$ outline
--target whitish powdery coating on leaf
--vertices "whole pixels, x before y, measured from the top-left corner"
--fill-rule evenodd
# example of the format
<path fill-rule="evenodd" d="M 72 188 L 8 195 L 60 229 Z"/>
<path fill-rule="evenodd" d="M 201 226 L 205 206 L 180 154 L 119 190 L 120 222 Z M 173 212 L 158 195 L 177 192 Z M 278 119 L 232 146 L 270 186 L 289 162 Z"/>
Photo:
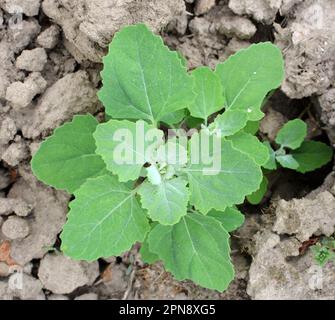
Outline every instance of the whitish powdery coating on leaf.
<path fill-rule="evenodd" d="M 319 168 L 326 164 L 332 159 L 333 153 L 333 149 L 327 145 L 323 143 L 315 141 L 304 141 L 300 147 L 292 152 L 293 158 L 297 161 L 299 165 L 296 170 L 302 173 L 305 173 Z"/>
<path fill-rule="evenodd" d="M 234 207 L 229 207 L 231 208 L 226 208 L 223 212 L 215 210 L 211 210 L 208 214 L 208 216 L 212 217 L 219 221 L 227 232 L 231 232 L 237 229 L 243 224 L 245 220 L 244 216 L 239 210 Z"/>
<path fill-rule="evenodd" d="M 106 109 L 106 113 L 115 118 L 136 119 L 148 120 L 155 124 L 169 113 L 186 108 L 194 100 L 193 81 L 182 64 L 177 52 L 170 51 L 164 44 L 161 37 L 155 35 L 143 24 L 127 27 L 115 35 L 109 49 L 109 53 L 104 59 L 104 69 L 102 73 L 103 87 L 98 94 Z"/>
<path fill-rule="evenodd" d="M 93 138 L 93 134 L 98 124 L 97 120 L 92 115 L 86 115 L 82 116 L 75 116 L 71 122 L 64 125 L 55 130 L 54 134 L 42 143 L 39 149 L 33 158 L 31 164 L 34 175 L 40 180 L 58 189 L 63 189 L 71 193 L 78 189 L 88 178 L 98 176 L 106 172 L 104 163 L 100 156 L 95 153 L 95 142 Z"/>
<path fill-rule="evenodd" d="M 220 77 L 224 90 L 224 96 L 226 100 L 226 109 L 240 109 L 248 112 L 249 120 L 260 120 L 264 114 L 260 109 L 264 99 L 269 92 L 279 87 L 284 77 L 284 68 L 282 55 L 279 48 L 269 42 L 252 45 L 246 49 L 241 50 L 229 58 L 223 63 L 217 65 L 215 73 Z"/>
<path fill-rule="evenodd" d="M 210 157 L 215 161 L 220 162 L 220 167 L 216 168 L 199 163 L 200 164 L 189 164 L 187 168 L 181 170 L 187 174 L 189 180 L 191 195 L 190 202 L 200 211 L 205 214 L 212 209 L 223 210 L 233 205 L 242 203 L 246 195 L 250 194 L 258 189 L 262 180 L 262 172 L 259 166 L 247 155 L 234 148 L 231 142 L 217 137 L 213 135 L 210 139 L 219 139 L 221 144 L 221 151 L 210 150 Z M 196 139 L 199 134 L 197 133 L 192 136 L 191 140 Z M 199 135 L 208 134 L 204 131 L 201 131 Z M 212 140 L 208 145 L 212 146 Z"/>
<path fill-rule="evenodd" d="M 135 191 L 129 189 L 126 185 L 121 183 L 113 176 L 106 175 L 98 178 L 88 180 L 80 189 L 75 192 L 75 199 L 70 204 L 70 211 L 68 215 L 68 220 L 61 235 L 62 243 L 62 249 L 65 254 L 75 259 L 92 261 L 102 257 L 117 256 L 130 249 L 133 244 L 137 241 L 143 241 L 150 228 L 147 220 L 145 211 L 141 208 L 135 196 Z"/>
<path fill-rule="evenodd" d="M 247 113 L 241 110 L 235 110 L 231 109 L 224 112 L 224 113 L 217 116 L 214 122 L 214 126 L 215 128 L 220 130 L 220 133 L 222 137 L 230 136 L 233 135 L 242 129 L 246 126 L 248 117 L 247 118 Z"/>
<path fill-rule="evenodd" d="M 291 154 L 286 154 L 288 155 L 282 155 L 276 156 L 276 159 L 282 167 L 288 168 L 294 170 L 296 170 L 299 166 L 299 164 L 294 158 Z"/>
<path fill-rule="evenodd" d="M 280 129 L 277 135 L 276 139 L 276 143 L 284 147 L 287 147 L 291 149 L 298 149 L 304 140 L 307 134 L 307 126 L 305 122 L 299 119 L 295 119 L 288 122 Z"/>
<path fill-rule="evenodd" d="M 196 213 L 189 213 L 187 216 L 183 217 L 179 223 L 172 226 L 167 226 L 157 225 L 150 233 L 148 238 L 150 251 L 156 254 L 164 263 L 167 270 L 172 272 L 177 280 L 182 280 L 189 279 L 196 283 L 207 288 L 214 289 L 221 291 L 225 290 L 234 277 L 234 270 L 230 258 L 229 233 L 222 227 L 221 223 L 212 218 Z"/>
<path fill-rule="evenodd" d="M 139 193 L 141 196 L 141 200 L 142 206 L 148 210 L 148 214 L 152 220 L 157 221 L 161 224 L 166 225 L 172 225 L 177 223 L 180 221 L 181 217 L 187 215 L 187 206 L 189 199 L 189 191 L 187 187 L 187 181 L 179 177 L 168 180 L 164 180 L 158 185 L 153 185 L 147 182 L 144 182 L 139 189 Z"/>
<path fill-rule="evenodd" d="M 189 107 L 190 112 L 193 117 L 204 119 L 207 121 L 207 118 L 211 115 L 220 110 L 224 107 L 224 103 L 223 90 L 220 79 L 210 68 L 206 67 L 199 67 L 192 72 L 192 76 L 194 80 L 194 91 L 196 94 L 196 99 Z"/>
<path fill-rule="evenodd" d="M 141 120 L 137 121 L 136 123 L 125 120 L 121 121 L 115 120 L 111 120 L 106 123 L 98 125 L 94 135 L 97 148 L 96 153 L 100 155 L 105 162 L 108 170 L 109 170 L 118 176 L 120 182 L 126 182 L 130 180 L 135 180 L 140 176 L 141 168 L 145 163 L 150 161 L 150 159 L 146 158 L 146 150 L 150 145 L 163 143 L 163 132 Z M 148 141 L 145 137 L 149 130 L 156 135 L 159 141 Z M 140 150 L 135 140 L 140 139 L 140 144 L 143 144 L 143 150 Z M 139 136 L 142 131 L 143 137 Z M 125 152 L 128 156 L 124 156 Z"/>
<path fill-rule="evenodd" d="M 265 145 L 258 140 L 258 138 L 248 133 L 242 131 L 228 138 L 232 143 L 234 148 L 246 154 L 251 158 L 260 166 L 265 165 L 268 161 L 270 157 L 268 149 Z"/>

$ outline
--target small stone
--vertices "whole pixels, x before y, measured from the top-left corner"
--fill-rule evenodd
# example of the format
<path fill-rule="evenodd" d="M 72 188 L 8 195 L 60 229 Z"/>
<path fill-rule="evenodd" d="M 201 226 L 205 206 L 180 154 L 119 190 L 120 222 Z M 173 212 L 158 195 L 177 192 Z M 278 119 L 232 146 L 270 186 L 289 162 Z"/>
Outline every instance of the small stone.
<path fill-rule="evenodd" d="M 0 277 L 8 277 L 8 276 L 17 272 L 21 272 L 22 270 L 20 266 L 16 265 L 11 265 L 5 262 L 1 261 L 0 262 Z M 1 296 L 0 299 L 1 301 Z"/>
<path fill-rule="evenodd" d="M 86 293 L 88 294 L 84 294 L 75 298 L 75 300 L 98 300 L 98 295 L 95 293 Z"/>
<path fill-rule="evenodd" d="M 127 272 L 127 268 L 122 264 L 110 264 L 104 271 L 101 277 L 103 284 L 104 288 L 110 293 L 115 292 L 123 292 L 126 290 L 128 281 L 126 274 Z"/>
<path fill-rule="evenodd" d="M 17 265 L 16 261 L 12 259 L 11 254 L 11 245 L 10 241 L 3 241 L 3 236 L 1 233 L 1 239 L 2 241 L 0 243 L 0 261 L 4 262 L 8 265 L 10 266 L 14 266 Z"/>
<path fill-rule="evenodd" d="M 31 274 L 33 269 L 33 263 L 31 262 L 29 263 L 28 263 L 25 265 L 24 266 L 22 269 L 22 271 L 26 273 L 27 274 Z"/>
<path fill-rule="evenodd" d="M 3 234 L 8 238 L 12 240 L 25 238 L 29 233 L 29 226 L 27 222 L 27 221 L 22 218 L 14 216 L 10 216 L 3 224 L 1 229 Z"/>
<path fill-rule="evenodd" d="M 21 142 L 16 142 L 11 144 L 5 151 L 2 156 L 2 160 L 6 162 L 9 166 L 15 167 L 16 166 L 22 161 L 28 158 L 29 156 L 29 152 L 25 142 L 23 141 L 19 141 Z"/>
<path fill-rule="evenodd" d="M 276 137 L 278 132 L 283 126 L 287 120 L 282 114 L 276 111 L 272 108 L 269 108 L 266 112 L 265 116 L 262 120 L 260 124 L 260 130 L 262 133 L 267 135 L 270 141 L 274 141 Z"/>
<path fill-rule="evenodd" d="M 35 95 L 40 94 L 46 89 L 47 85 L 47 81 L 42 77 L 41 73 L 37 72 L 32 72 L 28 77 L 25 83 L 28 83 L 31 87 L 34 92 Z"/>
<path fill-rule="evenodd" d="M 166 29 L 169 32 L 177 32 L 177 34 L 182 35 L 183 35 L 186 33 L 188 25 L 188 18 L 186 12 L 185 14 L 175 17 L 169 24 Z"/>
<path fill-rule="evenodd" d="M 313 235 L 318 235 L 322 234 L 330 237 L 335 231 L 335 197 L 328 191 L 318 193 L 315 199 L 304 198 L 300 199 L 293 199 L 289 201 L 281 200 L 278 203 L 276 210 L 276 220 L 272 229 L 279 234 L 293 235 L 301 242 L 307 241 Z"/>
<path fill-rule="evenodd" d="M 204 35 L 208 34 L 210 27 L 210 22 L 206 19 L 202 17 L 196 17 L 190 21 L 189 26 L 190 29 L 193 34 L 200 35 Z"/>
<path fill-rule="evenodd" d="M 286 16 L 290 14 L 294 8 L 294 6 L 297 6 L 297 4 L 304 1 L 305 0 L 282 0 L 282 3 L 280 8 L 280 12 L 281 16 Z"/>
<path fill-rule="evenodd" d="M 255 26 L 248 18 L 236 16 L 235 15 L 227 14 L 228 15 L 224 15 L 218 24 L 217 27 L 218 32 L 228 37 L 236 37 L 242 40 L 249 39 L 255 34 L 257 30 Z"/>
<path fill-rule="evenodd" d="M 3 0 L 3 4 L 0 4 L 3 9 L 9 13 L 14 14 L 19 12 L 25 14 L 25 15 L 30 17 L 38 15 L 40 7 L 41 0 Z"/>
<path fill-rule="evenodd" d="M 277 246 L 279 246 L 284 256 L 288 257 L 299 256 L 300 253 L 299 250 L 301 247 L 301 243 L 298 239 L 294 238 L 289 238 L 281 241 L 281 243 Z"/>
<path fill-rule="evenodd" d="M 117 259 L 115 256 L 113 256 L 106 258 L 102 258 L 103 260 L 109 264 L 115 264 Z"/>
<path fill-rule="evenodd" d="M 45 298 L 42 289 L 42 285 L 40 281 L 27 274 L 18 272 L 14 274 L 9 278 L 8 287 L 8 292 L 15 297 L 24 300 L 44 300 Z"/>
<path fill-rule="evenodd" d="M 98 104 L 98 100 L 96 94 L 96 89 L 90 81 L 88 73 L 81 70 L 75 73 L 69 74 L 60 79 L 47 89 L 38 102 L 31 116 L 31 121 L 27 121 L 22 127 L 22 132 L 25 137 L 30 138 L 36 138 L 42 134 L 45 135 L 53 129 L 66 121 L 75 114 L 84 113 L 93 113 L 97 110 Z"/>
<path fill-rule="evenodd" d="M 42 93 L 47 87 L 47 83 L 41 75 L 40 73 L 34 72 L 29 75 L 25 82 L 15 82 L 10 85 L 7 89 L 6 96 L 6 100 L 10 102 L 15 109 L 21 109 L 27 107 L 32 101 L 35 96 Z"/>
<path fill-rule="evenodd" d="M 334 127 L 335 125 L 335 88 L 331 88 L 325 92 L 317 98 L 317 105 L 321 108 L 322 112 L 322 121 L 332 127 Z"/>
<path fill-rule="evenodd" d="M 17 68 L 22 70 L 39 72 L 43 70 L 48 58 L 46 52 L 44 48 L 34 48 L 36 49 L 28 50 L 24 50 L 21 55 L 17 58 L 16 62 L 16 66 Z"/>
<path fill-rule="evenodd" d="M 21 21 L 20 24 L 20 28 L 9 28 L 8 31 L 9 38 L 11 42 L 12 48 L 15 54 L 20 52 L 32 42 L 35 37 L 39 34 L 40 30 L 40 26 L 37 20 L 33 18 L 30 19 Z"/>
<path fill-rule="evenodd" d="M 2 262 L 0 262 L 0 277 L 6 277 L 10 275 L 10 268 L 6 263 Z"/>
<path fill-rule="evenodd" d="M 15 123 L 10 117 L 5 117 L 2 121 L 0 125 L 0 144 L 6 144 L 12 140 L 13 140 L 17 130 Z"/>
<path fill-rule="evenodd" d="M 41 33 L 37 38 L 36 40 L 37 44 L 46 49 L 53 49 L 57 44 L 59 40 L 60 32 L 60 30 L 58 26 L 56 25 L 52 25 Z"/>
<path fill-rule="evenodd" d="M 39 278 L 45 288 L 57 294 L 68 294 L 80 287 L 87 285 L 91 285 L 99 275 L 99 269 L 98 262 L 90 263 L 82 261 L 75 261 L 60 254 L 47 254 L 41 261 L 38 273 Z"/>
<path fill-rule="evenodd" d="M 197 15 L 201 15 L 207 13 L 214 5 L 215 7 L 215 0 L 198 0 L 196 1 L 195 10 L 195 14 Z"/>
<path fill-rule="evenodd" d="M 44 184 L 37 183 L 36 179 L 32 174 L 29 164 L 22 164 L 19 169 L 20 177 L 11 188 L 8 194 L 8 198 L 18 199 L 22 199 L 31 206 L 34 210 L 32 219 L 26 219 L 29 224 L 30 229 L 30 233 L 26 238 L 12 241 L 10 253 L 12 258 L 17 264 L 24 265 L 35 259 L 42 259 L 48 251 L 54 244 L 60 231 L 66 221 L 67 206 L 69 198 L 65 192 L 57 191 L 43 185 Z"/>
<path fill-rule="evenodd" d="M 229 0 L 229 7 L 235 14 L 240 15 L 247 15 L 252 16 L 254 20 L 267 24 L 271 24 L 275 19 L 277 13 L 282 3 L 282 0 Z"/>
<path fill-rule="evenodd" d="M 3 300 L 12 300 L 12 296 L 8 293 L 8 282 L 6 281 L 0 281 L 0 299 Z"/>
<path fill-rule="evenodd" d="M 8 215 L 12 213 L 14 213 L 19 216 L 23 217 L 28 216 L 31 211 L 32 211 L 32 206 L 27 204 L 26 202 L 21 199 L 0 198 L 0 215 Z"/>
<path fill-rule="evenodd" d="M 20 82 L 13 82 L 7 89 L 6 96 L 6 100 L 10 102 L 14 107 L 18 109 L 27 107 L 31 102 L 33 98 L 31 91 L 26 87 L 24 83 Z"/>

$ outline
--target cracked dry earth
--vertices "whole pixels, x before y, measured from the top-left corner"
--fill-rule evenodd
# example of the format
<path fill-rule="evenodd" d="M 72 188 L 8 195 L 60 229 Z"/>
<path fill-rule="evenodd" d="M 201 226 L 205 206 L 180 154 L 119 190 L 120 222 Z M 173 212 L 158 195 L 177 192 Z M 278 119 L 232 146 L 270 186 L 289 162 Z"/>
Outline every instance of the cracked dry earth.
<path fill-rule="evenodd" d="M 335 177 L 332 164 L 305 176 L 285 171 L 277 172 L 270 180 L 270 189 L 262 205 L 241 207 L 246 214 L 246 224 L 232 236 L 233 257 L 237 275 L 227 292 L 221 293 L 200 288 L 189 282 L 176 282 L 159 263 L 149 266 L 143 264 L 136 245 L 121 257 L 113 257 L 89 263 L 73 261 L 62 255 L 58 236 L 66 219 L 69 196 L 39 183 L 31 173 L 29 161 L 43 139 L 52 133 L 57 126 L 71 119 L 73 115 L 90 112 L 98 117 L 103 117 L 103 109 L 96 96 L 100 83 L 101 60 L 115 32 L 125 25 L 144 22 L 162 35 L 169 46 L 182 52 L 188 59 L 190 68 L 202 65 L 214 66 L 241 48 L 260 41 L 272 41 L 282 49 L 286 66 L 286 77 L 280 90 L 274 94 L 265 107 L 266 116 L 261 125 L 260 135 L 272 141 L 280 126 L 288 120 L 300 116 L 308 123 L 309 136 L 335 145 L 335 2 L 331 0 L 170 0 L 144 0 L 0 0 L 0 295 L 0 299 L 38 299 L 42 300 L 99 299 L 335 299 L 335 265 L 330 263 L 323 268 L 317 266 L 309 249 L 301 250 L 312 237 L 332 236 L 335 225 Z M 314 281 L 321 274 L 322 281 Z M 19 279 L 24 285 L 18 288 Z"/>

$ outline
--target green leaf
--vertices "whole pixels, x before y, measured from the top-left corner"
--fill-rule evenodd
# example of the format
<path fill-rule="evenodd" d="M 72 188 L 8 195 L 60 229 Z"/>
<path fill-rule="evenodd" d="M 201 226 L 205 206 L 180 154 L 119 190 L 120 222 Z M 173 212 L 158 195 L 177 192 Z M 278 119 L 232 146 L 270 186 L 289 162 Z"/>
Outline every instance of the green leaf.
<path fill-rule="evenodd" d="M 219 78 L 210 68 L 206 67 L 201 67 L 196 69 L 192 72 L 192 76 L 194 80 L 194 91 L 196 94 L 196 99 L 189 107 L 190 112 L 193 117 L 200 118 L 206 120 L 209 116 L 222 109 L 223 109 L 224 105 L 223 89 Z"/>
<path fill-rule="evenodd" d="M 143 208 L 147 209 L 149 217 L 154 221 L 158 221 L 161 225 L 172 225 L 178 223 L 182 217 L 187 214 L 187 206 L 189 199 L 189 191 L 187 187 L 186 188 L 187 182 L 181 178 L 179 177 L 168 180 L 164 180 L 158 185 L 153 185 L 147 181 L 141 185 L 138 192 L 141 196 L 141 201 Z"/>
<path fill-rule="evenodd" d="M 152 264 L 158 261 L 159 261 L 159 256 L 154 253 L 151 252 L 149 248 L 148 239 L 144 239 L 146 240 L 142 243 L 140 251 L 141 257 L 143 261 L 144 262 L 148 264 Z"/>
<path fill-rule="evenodd" d="M 188 116 L 185 121 L 189 129 L 190 128 L 199 128 L 204 122 L 204 120 L 199 118 L 191 117 L 193 116 Z"/>
<path fill-rule="evenodd" d="M 264 168 L 270 170 L 275 170 L 277 169 L 276 158 L 276 154 L 274 150 L 272 149 L 271 144 L 267 141 L 263 142 L 263 144 L 268 148 L 269 154 L 269 159 L 267 163 L 263 165 Z"/>
<path fill-rule="evenodd" d="M 276 159 L 282 167 L 291 169 L 296 170 L 299 166 L 299 164 L 294 158 L 291 154 L 286 154 L 288 155 L 282 155 L 276 156 Z"/>
<path fill-rule="evenodd" d="M 170 51 L 163 43 L 161 37 L 154 35 L 143 23 L 126 27 L 116 34 L 109 48 L 109 54 L 103 59 L 104 69 L 102 73 L 103 87 L 98 94 L 100 99 L 106 108 L 106 112 L 114 118 L 139 119 L 148 120 L 155 124 L 168 114 L 187 107 L 192 103 L 195 97 L 193 90 L 193 80 L 188 74 L 186 69 L 182 64 L 177 52 Z"/>
<path fill-rule="evenodd" d="M 222 114 L 218 115 L 215 120 L 214 123 L 215 128 L 219 130 L 222 137 L 229 136 L 233 135 L 245 127 L 247 122 L 247 113 L 239 110 L 227 110 Z"/>
<path fill-rule="evenodd" d="M 261 184 L 259 189 L 255 192 L 248 196 L 247 197 L 248 202 L 252 204 L 253 205 L 257 205 L 261 203 L 268 189 L 268 179 L 264 176 Z"/>
<path fill-rule="evenodd" d="M 165 116 L 162 117 L 161 122 L 166 123 L 164 124 L 172 125 L 180 123 L 185 117 L 186 115 L 186 110 L 182 109 L 184 110 L 179 110 L 165 115 Z"/>
<path fill-rule="evenodd" d="M 295 119 L 295 120 L 288 121 L 279 131 L 276 138 L 275 142 L 283 147 L 286 147 L 292 149 L 298 149 L 304 140 L 307 134 L 307 126 L 305 122 L 299 119 Z"/>
<path fill-rule="evenodd" d="M 224 90 L 224 94 L 226 101 L 226 108 L 243 110 L 248 112 L 248 119 L 254 121 L 259 120 L 265 115 L 261 111 L 262 102 L 270 91 L 279 87 L 284 77 L 284 67 L 282 55 L 278 47 L 268 42 L 250 45 L 247 49 L 242 49 L 230 57 L 223 63 L 217 65 L 215 73 L 220 77 Z"/>
<path fill-rule="evenodd" d="M 219 221 L 227 232 L 231 232 L 237 229 L 241 226 L 242 226 L 245 220 L 245 218 L 243 214 L 237 209 L 233 207 L 228 207 L 230 208 L 226 208 L 222 213 L 222 211 L 212 210 L 208 213 L 208 216 L 212 217 Z"/>
<path fill-rule="evenodd" d="M 136 191 L 128 188 L 125 184 L 121 184 L 114 176 L 106 175 L 94 179 L 90 179 L 82 185 L 80 189 L 75 192 L 75 200 L 70 203 L 70 211 L 68 215 L 68 220 L 64 227 L 61 235 L 62 243 L 62 251 L 68 256 L 77 260 L 85 260 L 92 261 L 102 257 L 117 256 L 130 249 L 133 244 L 138 241 L 142 242 L 150 228 L 145 212 L 140 206 L 135 196 Z"/>
<path fill-rule="evenodd" d="M 250 134 L 249 134 L 242 131 L 228 138 L 233 144 L 233 147 L 238 150 L 246 154 L 254 160 L 259 166 L 262 166 L 268 162 L 270 156 L 267 147 L 262 144 L 258 139 L 258 138 Z"/>
<path fill-rule="evenodd" d="M 296 170 L 302 173 L 305 173 L 319 168 L 326 164 L 332 159 L 333 153 L 332 148 L 323 143 L 314 141 L 306 141 L 302 143 L 300 148 L 291 152 L 294 159 L 298 162 L 299 166 Z"/>
<path fill-rule="evenodd" d="M 92 115 L 82 115 L 74 117 L 72 121 L 56 129 L 53 135 L 43 142 L 31 162 L 32 171 L 37 178 L 47 184 L 59 189 L 63 189 L 70 193 L 72 193 L 80 187 L 88 178 L 98 176 L 106 173 L 105 165 L 100 156 L 95 154 L 95 142 L 93 138 L 93 134 L 98 124 L 97 120 Z"/>
<path fill-rule="evenodd" d="M 110 120 L 109 122 L 98 125 L 98 126 L 94 134 L 97 148 L 96 153 L 100 155 L 106 164 L 107 169 L 119 177 L 120 182 L 125 182 L 131 180 L 136 180 L 140 175 L 142 166 L 151 159 L 148 157 L 151 155 L 146 152 L 151 145 L 153 150 L 155 145 L 156 146 L 163 142 L 163 132 L 141 120 L 137 121 L 136 123 L 125 120 L 121 121 L 117 120 Z M 144 138 L 150 133 L 152 136 L 153 140 Z"/>
<path fill-rule="evenodd" d="M 196 213 L 192 213 L 182 218 L 178 224 L 171 226 L 167 226 L 157 225 L 150 233 L 148 237 L 150 251 L 155 252 L 164 263 L 166 270 L 170 271 L 177 280 L 189 279 L 198 284 L 204 287 L 221 291 L 225 290 L 234 277 L 234 270 L 230 258 L 229 234 L 218 221 L 211 217 L 204 216 Z"/>
<path fill-rule="evenodd" d="M 223 210 L 235 204 L 243 203 L 245 196 L 257 190 L 262 180 L 262 172 L 259 166 L 253 160 L 243 153 L 233 148 L 232 143 L 219 138 L 215 135 L 210 136 L 203 130 L 199 133 L 193 134 L 190 143 L 192 149 L 196 149 L 194 153 L 198 152 L 202 157 L 208 153 L 196 142 L 209 137 L 209 157 L 213 160 L 211 164 L 206 164 L 204 160 L 197 163 L 196 159 L 192 159 L 188 166 L 181 171 L 188 175 L 191 194 L 190 202 L 201 212 L 205 214 L 212 209 Z M 213 148 L 214 144 L 218 148 Z"/>
<path fill-rule="evenodd" d="M 244 130 L 244 132 L 254 135 L 259 131 L 260 121 L 248 121 L 246 125 L 243 130 Z"/>
<path fill-rule="evenodd" d="M 333 260 L 335 260 L 335 254 L 332 249 L 319 243 L 318 244 L 311 247 L 311 249 L 314 254 L 314 258 L 317 263 L 322 267 L 323 267 L 329 262 Z"/>
<path fill-rule="evenodd" d="M 184 139 L 184 144 L 179 138 L 173 137 L 168 139 L 166 143 L 159 146 L 153 159 L 161 165 L 167 165 L 171 166 L 176 170 L 180 170 L 180 168 L 186 165 L 188 160 L 187 143 L 187 138 Z"/>

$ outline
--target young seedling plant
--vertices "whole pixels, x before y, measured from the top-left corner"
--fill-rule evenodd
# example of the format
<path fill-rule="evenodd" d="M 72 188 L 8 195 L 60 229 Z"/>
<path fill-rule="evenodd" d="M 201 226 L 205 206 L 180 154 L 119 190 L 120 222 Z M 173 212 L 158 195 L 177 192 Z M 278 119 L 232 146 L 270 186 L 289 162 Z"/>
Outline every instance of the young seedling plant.
<path fill-rule="evenodd" d="M 53 135 L 43 142 L 32 160 L 32 169 L 37 178 L 47 184 L 75 195 L 61 236 L 62 252 L 74 259 L 92 261 L 102 257 L 118 256 L 127 251 L 137 242 L 142 243 L 141 254 L 144 261 L 150 263 L 160 260 L 177 280 L 189 279 L 203 287 L 224 291 L 235 276 L 231 260 L 229 234 L 243 224 L 244 218 L 236 206 L 243 203 L 245 198 L 264 188 L 262 168 L 274 167 L 274 156 L 282 164 L 303 172 L 329 161 L 329 149 L 318 143 L 300 141 L 305 134 L 305 125 L 299 122 L 299 129 L 286 126 L 278 135 L 276 142 L 282 146 L 278 151 L 269 153 L 270 146 L 259 141 L 253 126 L 264 116 L 261 106 L 268 93 L 279 87 L 283 78 L 283 60 L 279 49 L 270 43 L 255 44 L 237 53 L 218 65 L 214 71 L 207 67 L 200 67 L 188 73 L 184 57 L 167 48 L 160 37 L 155 35 L 143 23 L 124 28 L 116 34 L 103 61 L 104 67 L 102 74 L 103 86 L 98 95 L 105 108 L 108 121 L 100 124 L 92 115 L 78 115 L 70 122 L 56 129 Z M 317 153 L 328 153 L 320 158 L 310 156 L 313 147 L 318 147 Z"/>
<path fill-rule="evenodd" d="M 332 236 L 331 238 L 325 238 L 323 239 L 315 245 L 311 247 L 311 249 L 314 255 L 314 260 L 322 267 L 323 267 L 329 262 L 335 263 L 335 240 Z"/>
<path fill-rule="evenodd" d="M 266 147 L 268 148 L 270 155 L 269 161 L 263 166 L 265 172 L 276 170 L 279 164 L 280 166 L 297 171 L 303 174 L 317 169 L 328 163 L 332 159 L 333 153 L 332 148 L 322 142 L 305 140 L 307 133 L 307 126 L 305 122 L 299 119 L 293 119 L 295 120 L 288 121 L 279 131 L 274 142 L 280 147 L 274 149 L 268 141 L 263 142 Z M 264 174 L 263 180 L 259 189 L 251 195 L 247 196 L 247 200 L 252 204 L 259 204 L 267 191 L 268 181 Z"/>

